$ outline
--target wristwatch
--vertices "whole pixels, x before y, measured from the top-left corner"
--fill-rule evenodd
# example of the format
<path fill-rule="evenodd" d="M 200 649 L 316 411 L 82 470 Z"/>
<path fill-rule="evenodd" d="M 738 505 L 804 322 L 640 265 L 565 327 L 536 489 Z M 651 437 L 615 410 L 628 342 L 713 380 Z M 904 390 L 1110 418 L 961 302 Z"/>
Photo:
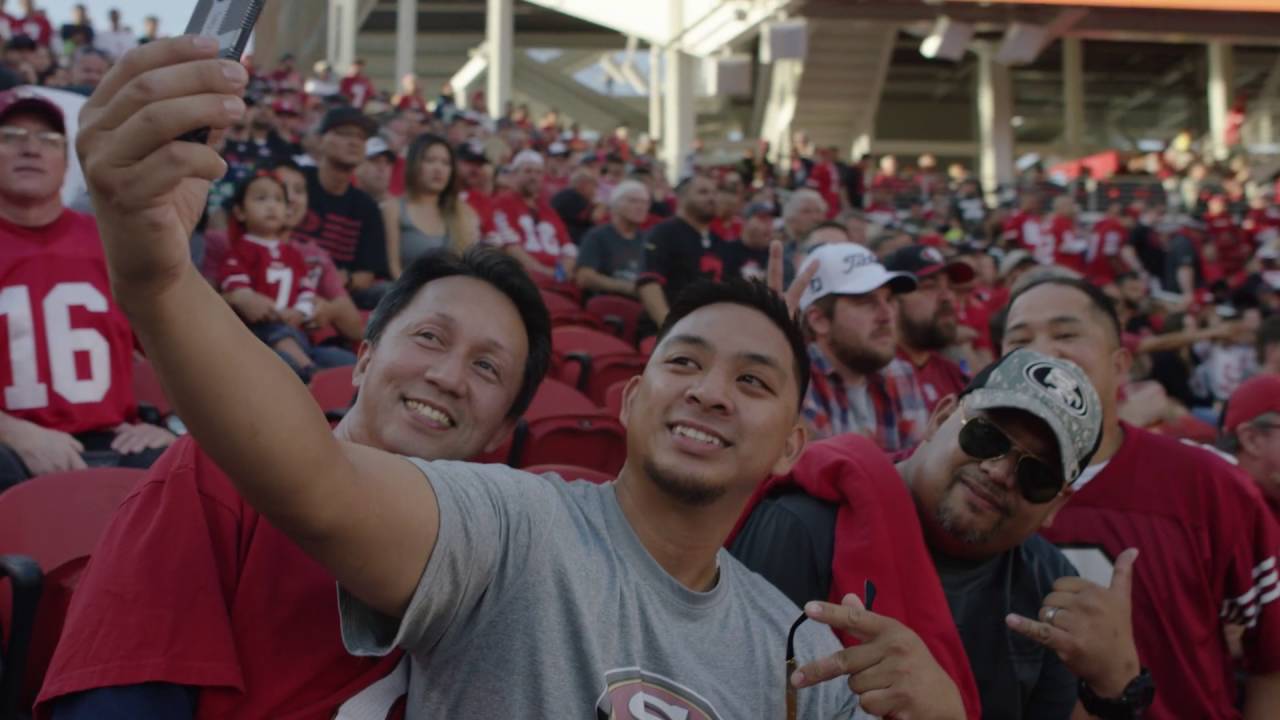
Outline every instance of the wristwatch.
<path fill-rule="evenodd" d="M 1083 680 L 1079 681 L 1079 699 L 1086 711 L 1102 720 L 1136 720 L 1141 718 L 1154 701 L 1156 690 L 1153 678 L 1145 667 L 1125 688 L 1119 697 L 1114 699 L 1099 697 Z"/>

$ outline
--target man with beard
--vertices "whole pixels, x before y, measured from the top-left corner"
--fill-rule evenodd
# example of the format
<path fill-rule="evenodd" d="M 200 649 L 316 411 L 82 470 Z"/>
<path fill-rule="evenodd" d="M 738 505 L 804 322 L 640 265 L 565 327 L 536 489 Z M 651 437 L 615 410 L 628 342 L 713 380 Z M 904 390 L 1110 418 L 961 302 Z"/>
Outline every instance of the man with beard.
<path fill-rule="evenodd" d="M 734 554 L 797 602 L 826 597 L 834 589 L 858 581 L 914 583 L 907 597 L 897 598 L 893 587 L 882 593 L 907 626 L 927 640 L 940 663 L 947 659 L 948 639 L 930 624 L 929 612 L 938 581 L 894 577 L 898 563 L 911 563 L 911 542 L 924 538 L 981 697 L 982 717 L 1036 720 L 1067 720 L 1076 708 L 1079 682 L 1085 684 L 1086 710 L 1102 717 L 1133 717 L 1125 714 L 1104 714 L 1093 698 L 1117 698 L 1130 682 L 1142 675 L 1131 633 L 1129 590 L 1135 551 L 1126 552 L 1117 562 L 1116 577 L 1107 588 L 1081 579 L 1060 551 L 1035 534 L 1070 498 L 1069 484 L 1084 470 L 1101 437 L 1102 411 L 1098 397 L 1078 366 L 1029 351 L 1017 351 L 988 368 L 958 398 L 946 398 L 932 416 L 925 441 L 897 468 L 907 486 L 881 482 L 889 468 L 880 468 L 872 452 L 853 437 L 837 437 L 811 447 L 787 477 L 772 482 L 732 543 Z M 915 537 L 901 537 L 903 522 L 883 523 L 879 514 L 913 501 L 919 521 L 906 524 Z M 1047 627 L 1053 643 L 1038 644 L 1019 635 L 1036 636 Z M 867 546 L 867 535 L 893 550 Z M 892 552 L 888 566 L 871 556 Z M 1042 602 L 1058 609 L 1041 612 Z"/>
<path fill-rule="evenodd" d="M 637 280 L 638 293 L 648 316 L 641 321 L 641 335 L 650 334 L 664 323 L 671 303 L 688 286 L 699 279 L 722 280 L 724 262 L 717 251 L 722 240 L 709 229 L 716 215 L 716 185 L 710 177 L 695 174 L 680 182 L 675 189 L 678 203 L 677 215 L 656 225 L 645 235 L 645 269 Z"/>
<path fill-rule="evenodd" d="M 1161 720 L 1176 718 L 1242 718 L 1253 720 L 1280 717 L 1280 608 L 1275 569 L 1280 532 L 1252 480 L 1213 452 L 1123 423 L 1118 416 L 1118 389 L 1127 380 L 1132 359 L 1120 340 L 1120 324 L 1111 301 L 1098 287 L 1078 279 L 1046 277 L 1027 284 L 1013 295 L 1005 322 L 1004 351 L 1025 347 L 1077 363 L 1101 395 L 1104 418 L 1102 441 L 1092 464 L 1072 486 L 1073 498 L 1041 532 L 1065 552 L 1082 576 L 1104 585 L 1118 572 L 1123 551 L 1133 546 L 1145 557 L 1133 583 L 1134 636 L 1142 659 L 1150 668 L 1159 693 L 1146 717 Z M 1224 639 L 1224 627 L 1243 624 L 1246 675 L 1242 713 L 1235 667 Z M 1055 636 L 1050 630 L 1040 640 L 1052 646 Z M 1046 598 L 1047 607 L 1062 607 Z"/>
<path fill-rule="evenodd" d="M 961 392 L 969 382 L 965 372 L 941 352 L 956 341 L 958 324 L 955 295 L 951 285 L 966 283 L 976 277 L 972 267 L 961 261 L 948 262 L 936 248 L 920 245 L 912 245 L 896 251 L 884 259 L 885 267 L 891 271 L 912 273 L 918 280 L 917 290 L 897 297 L 900 356 L 910 362 L 918 379 L 928 411 L 932 412 L 942 398 Z"/>
<path fill-rule="evenodd" d="M 847 242 L 820 246 L 810 255 L 808 263 L 817 263 L 817 272 L 801 297 L 799 307 L 809 341 L 808 351 L 812 366 L 812 381 L 802 409 L 810 438 L 818 439 L 852 431 L 869 437 L 885 452 L 892 453 L 912 448 L 921 439 L 929 418 L 921 393 L 909 364 L 895 356 L 896 335 L 893 296 L 915 291 L 917 281 L 908 273 L 889 273 L 866 248 Z"/>

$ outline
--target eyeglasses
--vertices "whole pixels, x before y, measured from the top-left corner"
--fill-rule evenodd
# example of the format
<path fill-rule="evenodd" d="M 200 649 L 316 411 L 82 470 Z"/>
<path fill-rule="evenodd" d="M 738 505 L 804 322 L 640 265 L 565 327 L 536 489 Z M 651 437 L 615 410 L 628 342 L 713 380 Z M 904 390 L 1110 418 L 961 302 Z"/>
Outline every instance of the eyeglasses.
<path fill-rule="evenodd" d="M 52 131 L 45 131 L 33 132 L 26 128 L 14 126 L 2 126 L 0 130 L 0 144 L 10 147 L 18 147 L 25 146 L 29 138 L 34 137 L 42 148 L 50 150 L 63 150 L 66 146 L 66 139 L 63 134 Z"/>
<path fill-rule="evenodd" d="M 808 618 L 807 614 L 803 614 L 793 623 L 789 631 L 786 645 L 784 685 L 786 689 L 785 695 L 786 701 L 786 720 L 796 720 L 797 714 L 797 704 L 796 689 L 791 682 L 791 676 L 798 668 L 798 661 L 795 655 L 794 640 L 797 630 Z M 867 611 L 872 611 L 873 605 L 877 592 L 876 585 L 868 578 L 864 583 L 864 606 Z"/>
<path fill-rule="evenodd" d="M 1015 476 L 1020 493 L 1029 503 L 1042 504 L 1055 498 L 1065 484 L 1061 471 L 1017 445 L 1006 433 L 989 420 L 980 416 L 965 418 L 961 410 L 962 425 L 957 438 L 961 451 L 972 458 L 983 461 L 1002 458 L 1016 452 Z"/>

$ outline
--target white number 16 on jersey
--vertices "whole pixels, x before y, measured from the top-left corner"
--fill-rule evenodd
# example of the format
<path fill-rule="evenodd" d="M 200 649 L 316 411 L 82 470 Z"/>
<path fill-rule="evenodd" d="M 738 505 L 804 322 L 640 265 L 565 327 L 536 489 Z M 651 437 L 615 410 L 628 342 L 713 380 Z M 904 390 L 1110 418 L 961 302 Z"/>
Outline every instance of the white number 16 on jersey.
<path fill-rule="evenodd" d="M 106 297 L 89 282 L 69 282 L 56 285 L 41 302 L 52 386 L 55 392 L 73 404 L 100 402 L 111 387 L 111 348 L 101 333 L 93 329 L 72 329 L 70 321 L 70 307 L 82 307 L 92 312 L 107 312 L 109 307 Z M 27 285 L 17 285 L 0 289 L 0 316 L 7 316 L 9 356 L 13 383 L 4 389 L 5 407 L 10 410 L 25 410 L 43 408 L 49 404 L 48 385 L 40 381 L 37 358 L 37 342 L 32 304 Z M 84 380 L 77 377 L 76 354 L 80 352 L 88 353 L 90 373 Z"/>

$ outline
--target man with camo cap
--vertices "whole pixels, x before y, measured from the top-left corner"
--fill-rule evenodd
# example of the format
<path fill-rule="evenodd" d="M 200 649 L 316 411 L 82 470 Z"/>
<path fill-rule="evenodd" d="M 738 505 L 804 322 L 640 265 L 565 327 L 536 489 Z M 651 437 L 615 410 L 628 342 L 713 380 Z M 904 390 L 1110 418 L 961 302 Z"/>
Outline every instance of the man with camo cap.
<path fill-rule="evenodd" d="M 1076 707 L 1079 694 L 1109 697 L 1105 689 L 1128 688 L 1140 668 L 1130 623 L 1129 586 L 1136 551 L 1129 550 L 1118 559 L 1110 588 L 1083 581 L 1062 552 L 1036 534 L 1070 498 L 1071 487 L 1098 448 L 1103 414 L 1098 394 L 1077 365 L 1028 350 L 1016 350 L 981 372 L 958 397 L 945 398 L 932 413 L 923 443 L 897 467 L 913 498 L 924 537 L 978 686 L 984 717 L 1066 720 Z M 877 581 L 868 568 L 844 567 L 850 556 L 841 552 L 842 535 L 836 533 L 838 513 L 860 512 L 846 503 L 817 500 L 814 478 L 796 478 L 794 484 L 805 491 L 771 497 L 757 507 L 734 545 L 735 554 L 798 602 L 826 598 L 832 582 L 855 574 Z M 814 563 L 791 558 L 786 572 L 748 548 L 775 547 L 789 537 L 789 547 L 814 547 Z M 850 464 L 845 470 L 822 467 L 824 474 L 848 478 L 865 466 L 850 440 Z M 865 530 L 876 524 L 868 515 L 855 524 Z M 810 540 L 801 544 L 793 534 L 799 531 Z M 879 572 L 881 585 L 893 579 Z M 804 471 L 803 461 L 792 474 Z"/>

